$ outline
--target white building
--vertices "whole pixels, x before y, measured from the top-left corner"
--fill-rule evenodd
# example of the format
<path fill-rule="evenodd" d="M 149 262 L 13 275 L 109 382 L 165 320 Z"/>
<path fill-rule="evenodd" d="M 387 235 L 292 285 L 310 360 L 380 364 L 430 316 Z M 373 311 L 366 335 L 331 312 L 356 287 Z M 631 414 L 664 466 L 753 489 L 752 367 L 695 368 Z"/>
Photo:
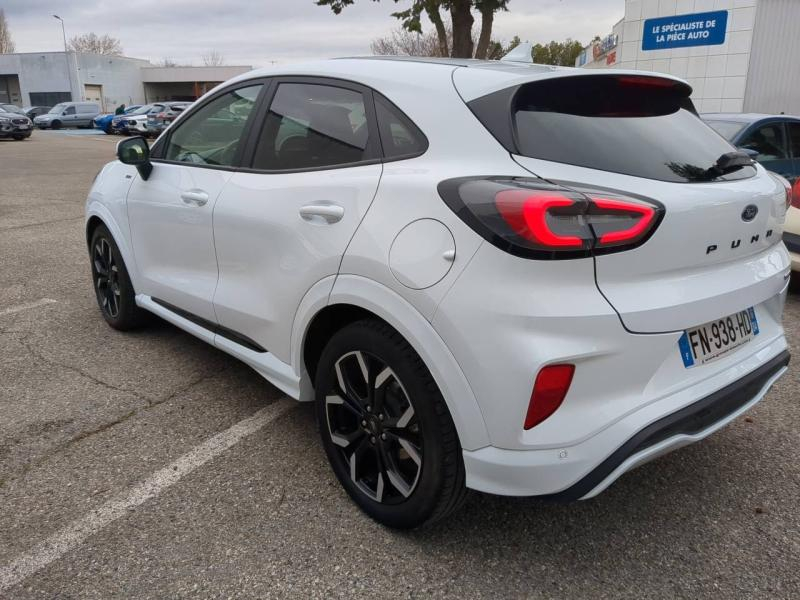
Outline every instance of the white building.
<path fill-rule="evenodd" d="M 800 36 L 797 29 L 800 18 L 800 0 L 626 0 L 624 18 L 616 24 L 608 42 L 590 45 L 575 64 L 586 68 L 611 67 L 668 73 L 686 79 L 694 91 L 692 98 L 699 112 L 754 112 L 800 114 Z"/>
<path fill-rule="evenodd" d="M 10 103 L 19 106 L 53 106 L 59 102 L 85 100 L 98 101 L 105 110 L 110 110 L 123 103 L 128 105 L 161 100 L 194 100 L 217 84 L 252 69 L 248 66 L 195 67 L 156 67 L 146 60 L 126 57 L 74 52 L 0 54 L 0 103 Z"/>

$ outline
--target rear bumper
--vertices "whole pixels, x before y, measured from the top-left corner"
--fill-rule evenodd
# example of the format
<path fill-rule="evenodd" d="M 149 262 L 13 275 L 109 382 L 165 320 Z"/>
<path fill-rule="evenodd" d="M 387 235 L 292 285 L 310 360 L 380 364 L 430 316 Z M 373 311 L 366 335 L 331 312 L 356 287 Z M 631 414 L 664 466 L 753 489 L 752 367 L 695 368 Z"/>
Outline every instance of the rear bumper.
<path fill-rule="evenodd" d="M 758 403 L 772 386 L 785 373 L 790 357 L 782 336 L 726 373 L 713 378 L 714 382 L 736 375 L 736 379 L 676 410 L 668 411 L 666 407 L 680 405 L 681 398 L 669 397 L 636 412 L 597 435 L 575 446 L 542 450 L 515 451 L 490 447 L 464 453 L 468 487 L 489 493 L 518 496 L 536 496 L 563 502 L 590 498 L 600 493 L 626 472 L 657 457 L 704 438 L 723 427 Z M 708 382 L 685 391 L 690 394 L 698 388 L 708 387 Z M 613 440 L 627 440 L 621 445 Z"/>

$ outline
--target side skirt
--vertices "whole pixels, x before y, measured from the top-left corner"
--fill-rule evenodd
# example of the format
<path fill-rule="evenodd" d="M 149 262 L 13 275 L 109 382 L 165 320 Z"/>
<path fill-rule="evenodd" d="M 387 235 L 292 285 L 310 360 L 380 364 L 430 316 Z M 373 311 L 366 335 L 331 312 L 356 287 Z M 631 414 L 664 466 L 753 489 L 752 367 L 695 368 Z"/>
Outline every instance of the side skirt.
<path fill-rule="evenodd" d="M 300 398 L 300 378 L 291 366 L 283 362 L 251 339 L 172 305 L 164 301 L 142 294 L 136 294 L 136 305 L 153 313 L 174 325 L 242 361 L 290 397 L 296 400 Z"/>

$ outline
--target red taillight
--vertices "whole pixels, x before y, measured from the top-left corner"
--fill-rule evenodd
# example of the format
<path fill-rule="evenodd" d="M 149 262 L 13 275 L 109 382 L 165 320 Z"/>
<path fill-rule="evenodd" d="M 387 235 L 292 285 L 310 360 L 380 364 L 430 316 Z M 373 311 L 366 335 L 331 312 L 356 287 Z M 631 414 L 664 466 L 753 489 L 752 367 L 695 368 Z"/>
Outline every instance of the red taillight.
<path fill-rule="evenodd" d="M 581 249 L 584 245 L 584 240 L 580 237 L 573 235 L 564 235 L 557 232 L 548 222 L 548 216 L 559 212 L 553 209 L 575 208 L 576 201 L 551 191 L 517 190 L 500 191 L 495 197 L 495 203 L 500 214 L 514 231 L 519 235 L 535 243 L 546 247 L 572 249 Z"/>
<path fill-rule="evenodd" d="M 589 188 L 576 188 L 550 183 L 540 179 L 499 177 L 495 178 L 466 178 L 443 181 L 439 186 L 440 195 L 454 212 L 477 232 L 496 246 L 510 253 L 528 258 L 559 259 L 586 257 L 594 253 L 616 252 L 633 247 L 643 242 L 655 230 L 663 213 L 663 207 L 654 201 L 606 190 L 600 191 Z"/>
<path fill-rule="evenodd" d="M 800 176 L 795 181 L 794 186 L 787 192 L 789 196 L 789 203 L 795 208 L 800 209 Z"/>
<path fill-rule="evenodd" d="M 537 376 L 531 396 L 524 424 L 524 429 L 529 430 L 551 416 L 561 405 L 570 387 L 576 366 L 569 364 L 562 365 L 550 365 L 541 369 Z"/>

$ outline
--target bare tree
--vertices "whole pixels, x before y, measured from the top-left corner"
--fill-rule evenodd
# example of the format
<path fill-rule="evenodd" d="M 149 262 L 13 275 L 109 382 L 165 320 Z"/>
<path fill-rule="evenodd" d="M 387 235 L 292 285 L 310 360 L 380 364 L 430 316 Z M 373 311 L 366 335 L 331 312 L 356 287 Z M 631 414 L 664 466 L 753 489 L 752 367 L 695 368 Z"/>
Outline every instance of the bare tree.
<path fill-rule="evenodd" d="M 202 58 L 203 64 L 206 66 L 210 66 L 214 67 L 223 65 L 225 61 L 224 56 L 216 50 L 212 48 L 208 53 L 203 55 Z"/>
<path fill-rule="evenodd" d="M 0 7 L 0 54 L 9 54 L 15 52 L 15 46 L 5 17 L 4 10 Z"/>
<path fill-rule="evenodd" d="M 72 37 L 69 42 L 69 49 L 75 52 L 79 52 L 109 55 L 121 55 L 123 50 L 119 39 L 106 35 L 99 36 L 91 31 L 90 33 L 80 35 Z"/>
<path fill-rule="evenodd" d="M 419 56 L 438 57 L 442 56 L 440 43 L 437 34 L 433 31 L 422 34 L 412 32 L 401 28 L 392 31 L 388 36 L 373 40 L 371 44 L 372 53 L 378 55 L 396 55 Z M 447 41 L 451 36 L 446 36 Z"/>
<path fill-rule="evenodd" d="M 159 67 L 176 67 L 180 66 L 175 60 L 169 57 L 165 57 L 156 63 Z"/>

